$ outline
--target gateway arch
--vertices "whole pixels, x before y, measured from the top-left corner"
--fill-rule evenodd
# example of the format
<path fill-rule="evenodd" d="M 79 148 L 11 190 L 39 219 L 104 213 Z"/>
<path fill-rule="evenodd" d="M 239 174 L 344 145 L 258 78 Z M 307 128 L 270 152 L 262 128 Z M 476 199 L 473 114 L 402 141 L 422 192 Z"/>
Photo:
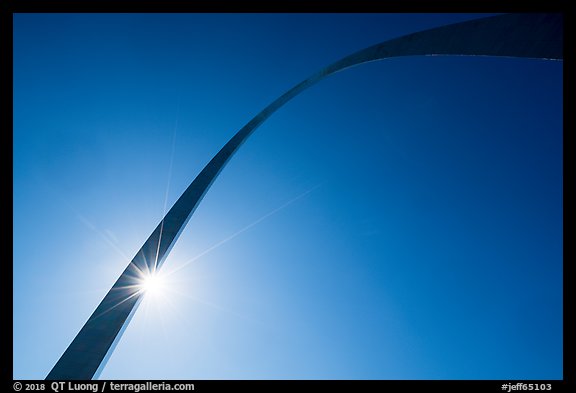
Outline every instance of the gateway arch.
<path fill-rule="evenodd" d="M 244 126 L 229 140 L 196 177 L 167 213 L 117 280 L 47 376 L 47 380 L 85 380 L 97 378 L 137 308 L 143 296 L 139 283 L 144 272 L 154 272 L 160 268 L 188 221 L 216 178 L 234 154 L 255 130 L 277 110 L 304 90 L 332 74 L 354 66 L 372 61 L 402 56 L 440 55 L 496 56 L 557 60 L 563 60 L 563 14 L 506 14 L 453 24 L 418 32 L 380 43 L 351 54 L 322 69 L 289 90 L 266 107 Z"/>

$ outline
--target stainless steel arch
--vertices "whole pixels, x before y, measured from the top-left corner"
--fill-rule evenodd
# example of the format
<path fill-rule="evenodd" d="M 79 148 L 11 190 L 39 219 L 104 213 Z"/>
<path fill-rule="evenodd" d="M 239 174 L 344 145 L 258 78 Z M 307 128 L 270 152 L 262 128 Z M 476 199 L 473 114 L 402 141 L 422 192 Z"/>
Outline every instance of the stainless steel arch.
<path fill-rule="evenodd" d="M 71 379 L 91 379 L 98 376 L 143 296 L 137 283 L 143 272 L 154 271 L 161 266 L 186 224 L 217 176 L 240 146 L 272 114 L 299 93 L 331 74 L 359 64 L 392 57 L 422 55 L 463 55 L 519 57 L 558 60 L 563 59 L 563 25 L 562 14 L 507 14 L 454 24 L 410 34 L 372 46 L 345 57 L 314 74 L 289 90 L 265 108 L 233 136 L 196 177 L 164 217 L 107 294 L 47 376 L 48 380 Z"/>

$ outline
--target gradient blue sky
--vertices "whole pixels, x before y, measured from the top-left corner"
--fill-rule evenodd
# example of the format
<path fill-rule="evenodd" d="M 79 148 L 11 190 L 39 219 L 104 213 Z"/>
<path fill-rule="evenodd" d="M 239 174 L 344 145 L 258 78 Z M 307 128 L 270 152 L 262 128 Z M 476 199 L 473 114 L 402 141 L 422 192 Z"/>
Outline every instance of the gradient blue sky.
<path fill-rule="evenodd" d="M 562 379 L 562 62 L 489 57 L 408 57 L 369 63 L 331 76 L 293 100 L 262 125 L 225 168 L 190 221 L 164 265 L 172 288 L 162 297 L 146 297 L 100 378 L 116 379 Z M 14 16 L 14 244 L 14 378 L 43 379 L 167 210 L 213 155 L 241 127 L 273 99 L 320 68 L 359 49 L 403 34 L 486 15 L 456 14 L 19 14 Z"/>

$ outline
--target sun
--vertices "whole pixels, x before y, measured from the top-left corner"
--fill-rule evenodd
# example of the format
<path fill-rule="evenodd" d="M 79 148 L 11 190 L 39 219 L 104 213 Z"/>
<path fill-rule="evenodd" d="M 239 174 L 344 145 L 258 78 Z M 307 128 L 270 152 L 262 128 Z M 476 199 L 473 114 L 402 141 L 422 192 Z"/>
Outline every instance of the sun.
<path fill-rule="evenodd" d="M 140 302 L 141 316 L 148 326 L 158 326 L 152 324 L 152 320 L 155 323 L 159 321 L 163 325 L 176 316 L 179 312 L 179 297 L 182 292 L 178 288 L 178 280 L 174 280 L 173 271 L 164 269 L 149 270 L 146 267 L 143 271 L 139 271 L 133 285 L 133 296 L 137 296 Z"/>
<path fill-rule="evenodd" d="M 163 294 L 166 289 L 166 280 L 159 274 L 157 272 L 153 273 L 148 273 L 140 279 L 139 287 L 141 292 L 147 295 L 151 295 L 156 297 Z"/>

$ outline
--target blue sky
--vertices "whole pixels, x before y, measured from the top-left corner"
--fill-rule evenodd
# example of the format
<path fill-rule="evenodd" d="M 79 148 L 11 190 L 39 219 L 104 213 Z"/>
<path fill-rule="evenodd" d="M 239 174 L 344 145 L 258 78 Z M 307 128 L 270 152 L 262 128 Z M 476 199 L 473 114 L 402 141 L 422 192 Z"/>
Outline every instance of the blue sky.
<path fill-rule="evenodd" d="M 170 287 L 160 296 L 145 298 L 100 378 L 111 379 L 562 379 L 562 62 L 507 58 L 434 56 L 398 58 L 366 64 L 333 75 L 295 98 L 260 127 L 224 169 L 188 224 L 164 265 Z M 220 147 L 261 109 L 292 86 L 333 61 L 372 44 L 431 27 L 486 16 L 474 14 L 18 14 L 14 16 L 13 246 L 14 256 L 14 378 L 43 379 L 167 210 Z"/>

